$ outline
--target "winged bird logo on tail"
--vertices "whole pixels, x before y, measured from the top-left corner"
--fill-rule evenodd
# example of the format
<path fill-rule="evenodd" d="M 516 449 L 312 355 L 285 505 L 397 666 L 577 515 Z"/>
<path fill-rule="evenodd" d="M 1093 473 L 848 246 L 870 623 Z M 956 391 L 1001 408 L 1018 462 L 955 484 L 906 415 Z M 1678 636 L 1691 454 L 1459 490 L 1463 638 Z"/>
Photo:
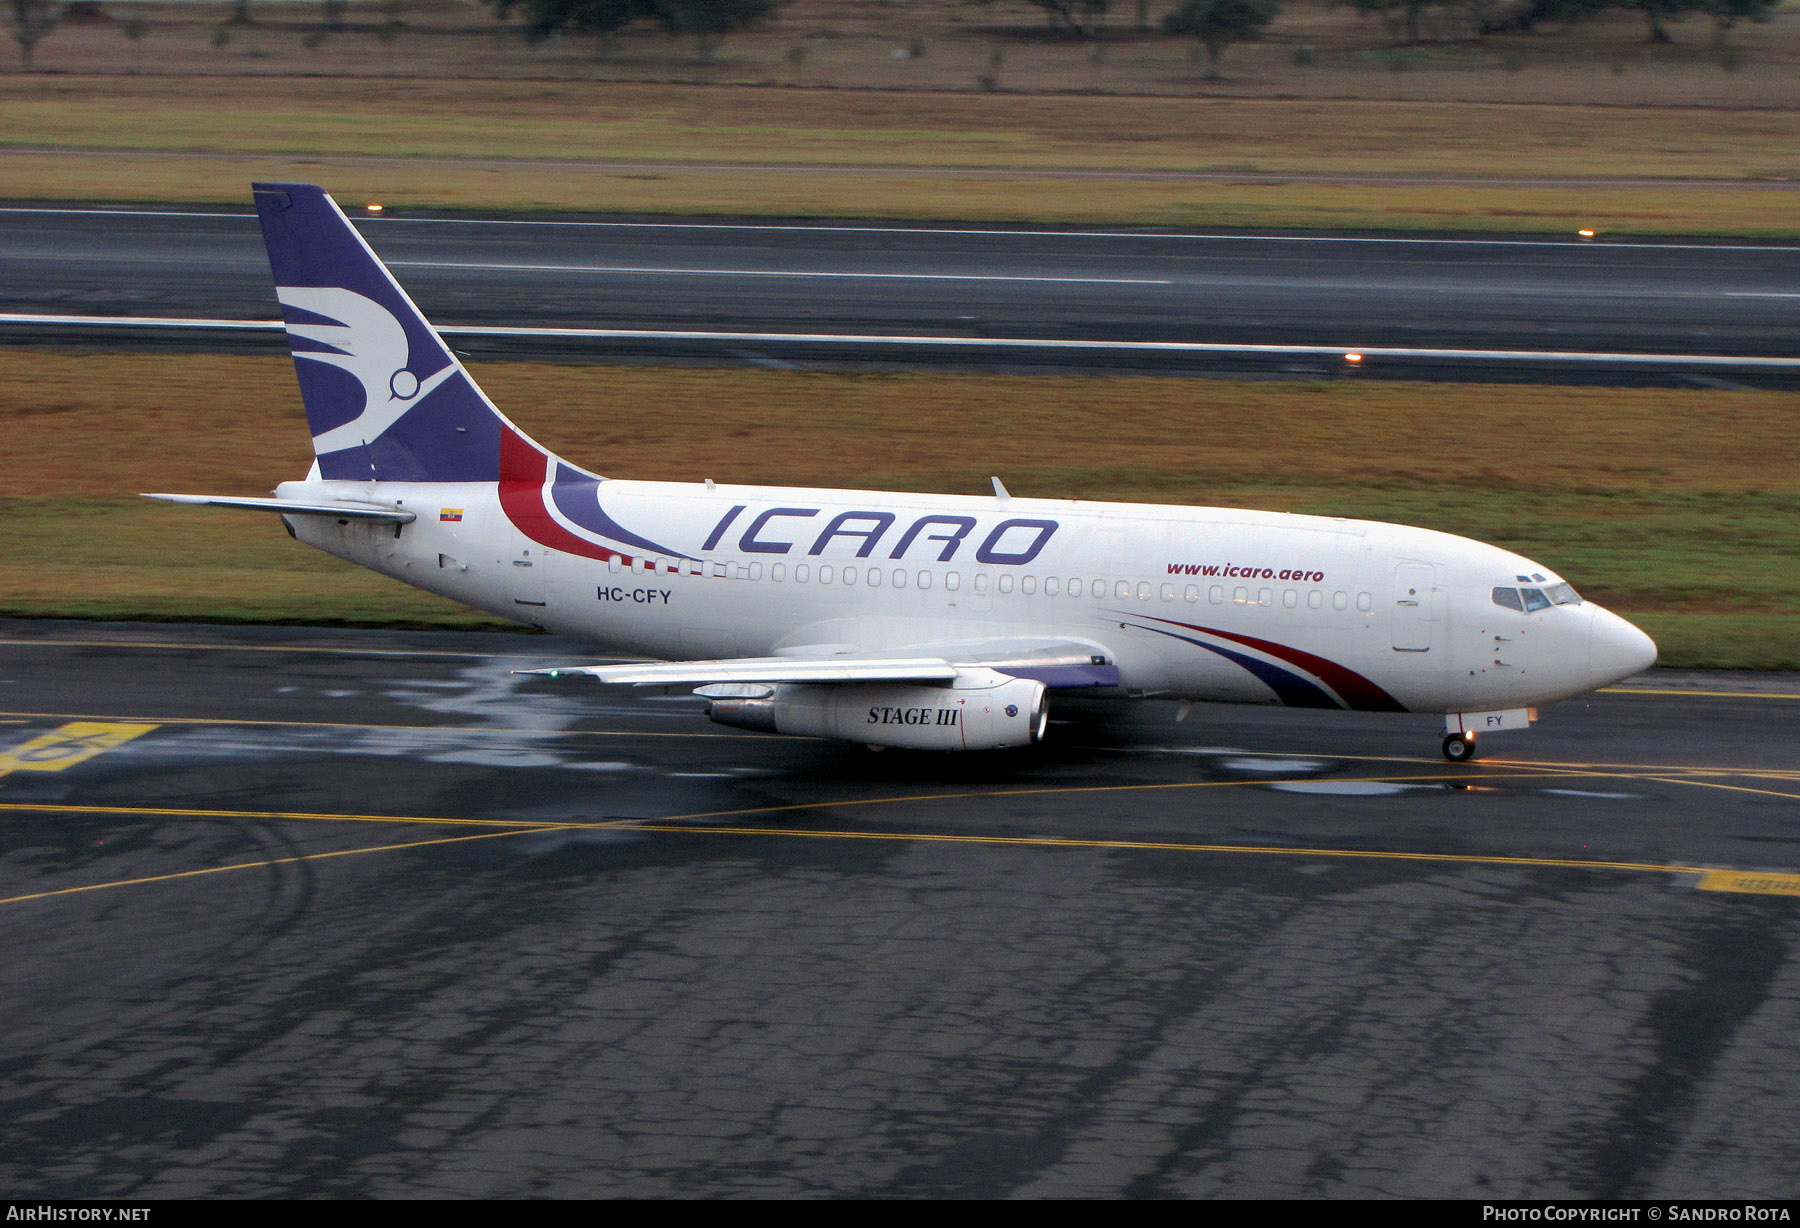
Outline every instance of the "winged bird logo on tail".
<path fill-rule="evenodd" d="M 500 479 L 502 435 L 523 437 L 488 400 L 362 236 L 327 193 L 313 184 L 255 184 L 256 203 L 321 474 L 326 480 L 484 482 Z"/>
<path fill-rule="evenodd" d="M 324 363 L 350 373 L 362 388 L 364 405 L 357 416 L 314 436 L 315 452 L 320 455 L 368 444 L 380 436 L 458 370 L 448 361 L 423 378 L 414 372 L 406 330 L 391 312 L 372 299 L 340 287 L 281 286 L 276 290 L 281 304 L 324 322 L 290 318 L 287 327 L 296 358 Z M 317 350 L 299 348 L 302 341 L 325 347 Z"/>

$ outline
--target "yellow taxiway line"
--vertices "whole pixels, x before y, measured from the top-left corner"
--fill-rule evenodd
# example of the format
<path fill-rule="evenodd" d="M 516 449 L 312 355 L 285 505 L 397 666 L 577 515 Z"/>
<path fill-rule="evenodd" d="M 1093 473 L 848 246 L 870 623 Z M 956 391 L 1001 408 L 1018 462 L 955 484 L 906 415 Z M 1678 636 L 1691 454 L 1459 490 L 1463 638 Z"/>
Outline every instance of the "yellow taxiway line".
<path fill-rule="evenodd" d="M 1800 896 L 1800 874 L 1586 859 L 1076 838 L 963 835 L 949 833 L 824 830 L 699 824 L 703 821 L 917 803 L 1114 793 L 1225 789 L 1318 783 L 1318 776 L 1000 789 L 819 801 L 703 812 L 653 819 L 535 821 L 332 812 L 271 811 L 21 802 L 0 803 L 0 813 L 389 824 L 493 828 L 480 833 L 332 851 L 127 879 L 0 898 L 6 904 L 276 865 L 547 831 L 610 829 L 664 834 L 809 839 L 869 840 L 1021 847 L 1326 858 L 1695 875 L 1700 889 Z M 753 737 L 758 735 L 613 733 L 609 731 L 530 731 L 442 726 L 387 726 L 350 723 L 172 718 L 126 721 L 47 713 L 4 713 L 0 720 L 61 719 L 70 722 L 0 754 L 0 777 L 12 771 L 60 771 L 167 724 L 344 728 L 421 732 L 545 736 Z M 1452 785 L 1485 781 L 1621 779 L 1716 789 L 1800 801 L 1800 793 L 1731 784 L 1717 778 L 1800 781 L 1800 773 L 1787 769 L 1739 769 L 1703 766 L 1496 760 L 1475 770 L 1415 772 L 1333 779 L 1340 783 Z M 1321 759 L 1382 761 L 1378 757 L 1318 755 Z"/>
<path fill-rule="evenodd" d="M 271 719 L 153 715 L 124 717 L 113 714 L 11 711 L 0 713 L 0 724 L 21 724 L 36 720 L 154 725 L 266 728 L 338 729 L 449 736 L 537 738 L 619 738 L 733 740 L 766 740 L 768 735 L 755 733 L 699 732 L 586 729 L 543 730 L 445 724 L 422 725 Z M 1667 773 L 1728 775 L 1764 779 L 1800 779 L 1800 768 L 1747 768 L 1730 766 L 1489 758 L 1479 760 L 1482 769 L 1603 775 Z M 1232 751 L 1229 757 L 1332 760 L 1339 762 L 1373 762 L 1442 766 L 1439 758 L 1428 756 L 1346 754 L 1332 751 Z M 1141 749 L 1111 745 L 1082 745 L 1079 749 L 1103 751 Z M 1462 776 L 1432 778 L 1451 783 L 1474 777 Z"/>
<path fill-rule="evenodd" d="M 1319 777 L 1253 778 L 1219 781 L 1197 781 L 1084 786 L 1062 786 L 917 794 L 884 797 L 839 799 L 703 812 L 644 821 L 671 822 L 742 817 L 775 812 L 824 810 L 849 807 L 974 800 L 993 800 L 1031 796 L 1253 788 L 1277 784 L 1311 783 Z M 330 812 L 263 811 L 169 806 L 125 806 L 27 802 L 0 802 L 0 813 L 92 814 L 131 817 L 159 817 L 497 826 L 540 828 L 610 826 L 619 819 L 598 824 L 564 820 L 475 819 L 401 815 Z M 1441 773 L 1331 778 L 1344 783 L 1434 783 L 1542 778 L 1559 779 L 1590 774 L 1557 771 L 1503 774 L 1483 771 L 1457 775 L 1452 781 Z"/>
<path fill-rule="evenodd" d="M 1710 698 L 1724 698 L 1770 700 L 1800 700 L 1800 693 L 1772 692 L 1721 691 L 1673 688 L 1627 687 L 1608 687 L 1597 690 L 1596 694 L 1621 695 L 1683 696 Z"/>
<path fill-rule="evenodd" d="M 1406 851 L 1039 836 L 1012 836 L 703 824 L 699 820 L 818 811 L 849 806 L 888 806 L 926 802 L 1072 793 L 1243 787 L 1283 782 L 1233 781 L 1161 785 L 1109 786 L 914 795 L 787 804 L 648 819 L 533 821 L 321 812 L 288 812 L 158 807 L 89 806 L 40 803 L 0 803 L 0 812 L 20 812 L 271 821 L 317 821 L 498 828 L 488 832 L 358 848 L 133 878 L 0 898 L 0 905 L 291 863 L 549 831 L 614 830 L 668 835 L 951 844 L 999 847 L 1315 858 L 1533 869 L 1564 869 L 1697 876 L 1699 889 L 1800 896 L 1800 874 L 1739 870 L 1726 867 L 1647 863 L 1598 859 L 1411 852 Z M 1370 783 L 1419 781 L 1417 776 L 1364 778 Z"/>
<path fill-rule="evenodd" d="M 364 657 L 423 658 L 499 660 L 515 656 L 536 659 L 552 659 L 538 653 L 473 652 L 449 650 L 360 648 L 345 646 L 89 639 L 2 638 L 0 646 L 149 649 L 171 651 L 293 653 Z M 1599 689 L 1598 694 L 1781 700 L 1800 700 L 1800 692 L 1724 691 L 1671 688 L 1613 686 Z M 597 661 L 630 660 L 611 656 L 600 655 L 590 658 Z"/>
<path fill-rule="evenodd" d="M 542 730 L 451 725 L 413 725 L 295 720 L 152 715 L 127 719 L 152 725 L 344 729 L 407 733 L 556 738 L 571 737 L 642 737 L 646 738 L 753 739 L 767 736 L 754 733 L 637 731 L 633 730 Z M 92 714 L 41 712 L 0 712 L 6 723 L 24 723 L 29 720 L 104 721 L 123 719 Z"/>
<path fill-rule="evenodd" d="M 0 899 L 1 905 L 86 893 L 121 887 L 144 885 L 230 872 L 370 853 L 384 852 L 494 838 L 500 836 L 524 834 L 522 830 L 509 830 L 345 850 L 340 850 L 219 866 L 66 888 Z M 532 832 L 555 828 L 530 828 Z"/>

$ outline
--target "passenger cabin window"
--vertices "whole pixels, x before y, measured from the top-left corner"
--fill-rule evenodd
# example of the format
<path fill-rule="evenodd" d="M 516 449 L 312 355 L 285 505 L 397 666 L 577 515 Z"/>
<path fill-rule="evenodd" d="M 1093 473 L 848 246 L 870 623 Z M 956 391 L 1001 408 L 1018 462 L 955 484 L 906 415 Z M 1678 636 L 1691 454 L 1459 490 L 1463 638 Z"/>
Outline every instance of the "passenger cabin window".
<path fill-rule="evenodd" d="M 786 574 L 786 568 L 784 564 L 780 563 L 773 563 L 770 568 L 770 576 L 773 581 L 778 582 L 784 582 Z"/>
<path fill-rule="evenodd" d="M 1348 609 L 1348 594 L 1343 591 L 1338 591 L 1334 593 L 1332 603 L 1334 610 L 1341 611 Z"/>
<path fill-rule="evenodd" d="M 1323 602 L 1323 594 L 1321 590 L 1314 589 L 1309 591 L 1307 599 L 1308 608 L 1314 610 L 1318 610 L 1322 608 Z"/>
<path fill-rule="evenodd" d="M 1083 595 L 1083 582 L 1081 578 L 1077 577 L 1071 577 L 1068 582 L 1068 595 L 1077 599 Z"/>
<path fill-rule="evenodd" d="M 945 577 L 945 587 L 947 591 L 958 591 L 960 588 L 960 573 L 955 571 L 949 571 Z"/>
<path fill-rule="evenodd" d="M 921 589 L 928 589 L 932 587 L 933 579 L 931 571 L 921 569 L 917 574 L 917 586 Z"/>
<path fill-rule="evenodd" d="M 1014 585 L 1013 576 L 1009 573 L 1003 573 L 998 577 L 997 584 L 997 588 L 1000 593 L 1011 593 Z"/>
<path fill-rule="evenodd" d="M 1372 598 L 1371 594 L 1365 593 L 1359 593 L 1357 597 L 1357 609 L 1361 612 L 1367 613 L 1371 611 L 1373 606 Z"/>
<path fill-rule="evenodd" d="M 809 567 L 805 564 L 796 564 L 794 571 L 794 578 L 797 583 L 806 583 L 809 579 Z"/>
<path fill-rule="evenodd" d="M 1044 581 L 1044 593 L 1048 596 L 1056 596 L 1059 594 L 1060 584 L 1059 578 L 1055 577 L 1047 577 Z"/>
<path fill-rule="evenodd" d="M 820 564 L 818 571 L 818 582 L 823 585 L 828 585 L 832 583 L 833 579 L 833 567 L 828 564 Z"/>
<path fill-rule="evenodd" d="M 1222 586 L 1215 585 L 1210 587 L 1209 594 L 1209 602 L 1213 605 L 1219 605 L 1223 603 L 1224 599 L 1224 591 Z"/>

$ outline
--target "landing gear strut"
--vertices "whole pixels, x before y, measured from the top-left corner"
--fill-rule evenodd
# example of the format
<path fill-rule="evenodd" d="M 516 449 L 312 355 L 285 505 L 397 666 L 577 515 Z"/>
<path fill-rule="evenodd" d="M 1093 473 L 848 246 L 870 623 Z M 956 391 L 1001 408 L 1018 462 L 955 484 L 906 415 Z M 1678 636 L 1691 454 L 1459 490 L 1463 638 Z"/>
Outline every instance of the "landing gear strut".
<path fill-rule="evenodd" d="M 1443 739 L 1442 752 L 1446 759 L 1454 763 L 1468 762 L 1478 757 L 1474 734 L 1465 732 L 1447 734 Z"/>

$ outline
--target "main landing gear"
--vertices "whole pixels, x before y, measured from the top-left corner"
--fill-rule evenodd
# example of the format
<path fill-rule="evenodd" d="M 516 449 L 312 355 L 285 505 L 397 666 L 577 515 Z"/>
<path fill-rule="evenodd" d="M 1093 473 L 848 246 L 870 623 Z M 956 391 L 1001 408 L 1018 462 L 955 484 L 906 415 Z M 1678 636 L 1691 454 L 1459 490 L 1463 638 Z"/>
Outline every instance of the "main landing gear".
<path fill-rule="evenodd" d="M 1470 732 L 1448 733 L 1443 739 L 1442 752 L 1447 760 L 1456 763 L 1468 762 L 1478 757 L 1474 734 Z"/>

